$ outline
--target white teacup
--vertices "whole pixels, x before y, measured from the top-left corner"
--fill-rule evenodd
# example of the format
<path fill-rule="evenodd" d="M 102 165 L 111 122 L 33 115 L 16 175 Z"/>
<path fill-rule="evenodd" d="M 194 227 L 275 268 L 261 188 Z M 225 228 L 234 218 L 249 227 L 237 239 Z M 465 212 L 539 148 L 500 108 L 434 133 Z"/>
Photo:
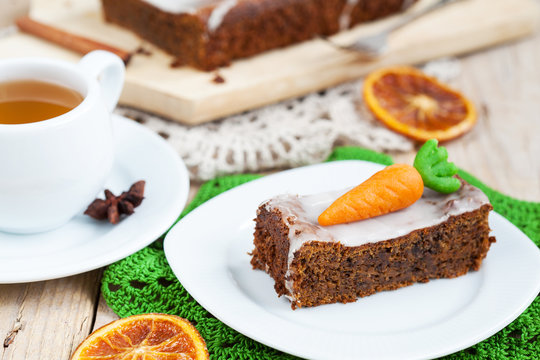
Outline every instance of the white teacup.
<path fill-rule="evenodd" d="M 124 64 L 116 55 L 103 51 L 95 51 L 84 56 L 78 64 L 42 58 L 24 58 L 0 60 L 0 82 L 23 80 L 34 80 L 53 83 L 75 90 L 83 96 L 83 101 L 69 112 L 47 120 L 23 124 L 0 124 L 0 231 L 19 233 L 32 233 L 50 230 L 63 225 L 87 206 L 101 190 L 113 164 L 114 150 L 111 123 L 111 112 L 115 108 L 123 86 L 124 74 Z"/>

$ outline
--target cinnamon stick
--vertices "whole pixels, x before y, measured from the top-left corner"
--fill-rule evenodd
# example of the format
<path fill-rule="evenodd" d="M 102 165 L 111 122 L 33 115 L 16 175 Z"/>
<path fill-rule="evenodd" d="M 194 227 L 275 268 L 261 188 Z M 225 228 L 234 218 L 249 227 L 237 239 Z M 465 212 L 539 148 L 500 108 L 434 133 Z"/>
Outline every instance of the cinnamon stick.
<path fill-rule="evenodd" d="M 126 65 L 127 65 L 132 55 L 132 53 L 114 47 L 85 37 L 72 34 L 49 25 L 47 25 L 32 19 L 27 15 L 16 20 L 16 24 L 21 31 L 28 33 L 79 53 L 84 54 L 94 50 L 105 50 L 114 53 L 120 57 Z"/>

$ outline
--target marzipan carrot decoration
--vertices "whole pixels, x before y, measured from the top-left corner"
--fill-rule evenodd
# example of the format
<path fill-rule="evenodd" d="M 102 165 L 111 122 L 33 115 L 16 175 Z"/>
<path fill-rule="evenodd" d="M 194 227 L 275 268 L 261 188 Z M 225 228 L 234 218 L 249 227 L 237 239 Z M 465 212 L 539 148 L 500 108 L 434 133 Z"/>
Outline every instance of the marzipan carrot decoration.
<path fill-rule="evenodd" d="M 362 183 L 343 195 L 335 201 L 319 216 L 318 220 L 319 224 L 325 226 L 346 223 L 365 219 L 381 215 L 402 209 L 411 205 L 419 199 L 422 195 L 424 187 L 422 178 L 416 169 L 410 165 L 400 164 L 394 164 L 378 172 Z"/>

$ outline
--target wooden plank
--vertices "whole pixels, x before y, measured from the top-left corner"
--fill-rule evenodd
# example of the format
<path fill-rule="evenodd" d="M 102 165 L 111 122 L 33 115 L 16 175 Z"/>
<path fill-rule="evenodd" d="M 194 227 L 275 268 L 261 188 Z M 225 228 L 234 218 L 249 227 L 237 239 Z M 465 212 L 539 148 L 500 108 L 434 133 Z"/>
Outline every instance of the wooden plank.
<path fill-rule="evenodd" d="M 392 35 L 389 41 L 389 53 L 377 62 L 361 63 L 355 54 L 338 50 L 321 40 L 315 40 L 235 62 L 230 66 L 219 71 L 226 80 L 225 84 L 216 84 L 211 81 L 215 74 L 202 72 L 189 68 L 170 69 L 171 57 L 149 45 L 144 45 L 152 51 L 152 56 L 135 56 L 127 71 L 126 83 L 121 102 L 190 124 L 196 124 L 331 86 L 341 82 L 356 78 L 379 66 L 400 63 L 417 63 L 442 56 L 467 53 L 478 49 L 514 39 L 531 33 L 540 22 L 540 10 L 536 0 L 469 0 L 455 3 L 437 12 L 420 19 Z M 136 36 L 116 26 L 104 24 L 101 18 L 96 0 L 71 0 L 68 7 L 60 0 L 49 1 L 39 0 L 34 2 L 33 15 L 43 21 L 48 22 L 74 33 L 87 36 L 130 50 L 137 48 L 142 43 Z M 0 42 L 0 57 L 35 55 L 65 58 L 75 61 L 78 55 L 26 35 L 17 34 Z M 361 35 L 376 31 L 396 19 L 392 18 L 360 27 L 334 37 L 337 42 L 347 42 Z"/>
<path fill-rule="evenodd" d="M 14 18 L 26 15 L 28 13 L 30 6 L 30 0 L 20 0 L 16 1 L 6 0 L 0 0 L 0 7 L 2 10 L 0 13 L 0 30 L 3 28 L 13 24 Z"/>
<path fill-rule="evenodd" d="M 465 64 L 463 71 L 471 77 L 468 79 L 460 78 L 457 86 L 472 96 L 479 108 L 481 116 L 478 128 L 464 142 L 454 142 L 448 150 L 459 155 L 463 162 L 462 166 L 474 174 L 479 174 L 483 180 L 503 193 L 529 201 L 540 201 L 540 161 L 537 156 L 540 152 L 540 123 L 538 116 L 540 109 L 540 70 L 537 63 L 540 58 L 540 37 L 536 36 L 536 41 L 520 43 L 510 47 L 503 47 L 491 52 L 483 59 L 475 57 Z"/>
<path fill-rule="evenodd" d="M 106 325 L 115 320 L 119 319 L 119 316 L 115 314 L 112 310 L 107 304 L 103 296 L 100 296 L 99 299 L 96 314 L 94 325 L 90 331 L 94 331 L 105 325 Z"/>
<path fill-rule="evenodd" d="M 89 333 L 93 325 L 97 296 L 99 289 L 100 270 L 57 280 L 32 283 L 28 284 L 0 285 L 0 339 L 4 345 L 0 347 L 0 359 L 4 360 L 37 359 L 69 359 L 72 353 L 78 345 Z"/>

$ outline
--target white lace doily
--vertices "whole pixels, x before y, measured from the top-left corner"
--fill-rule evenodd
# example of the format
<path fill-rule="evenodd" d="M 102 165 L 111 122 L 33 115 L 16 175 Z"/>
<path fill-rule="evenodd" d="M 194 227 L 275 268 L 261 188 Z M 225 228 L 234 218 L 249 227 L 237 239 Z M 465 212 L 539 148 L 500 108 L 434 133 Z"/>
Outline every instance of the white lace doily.
<path fill-rule="evenodd" d="M 383 152 L 400 152 L 413 150 L 413 142 L 402 136 L 387 129 L 378 123 L 364 107 L 361 97 L 362 80 L 342 85 L 320 92 L 225 118 L 221 120 L 197 126 L 186 126 L 129 108 L 120 107 L 115 111 L 122 115 L 135 119 L 163 136 L 176 149 L 188 168 L 192 179 L 200 181 L 227 174 L 264 171 L 272 169 L 294 167 L 321 162 L 327 157 L 336 145 L 355 145 Z M 458 75 L 460 70 L 459 63 L 456 59 L 444 59 L 431 62 L 425 65 L 424 70 L 444 81 L 448 81 Z"/>

